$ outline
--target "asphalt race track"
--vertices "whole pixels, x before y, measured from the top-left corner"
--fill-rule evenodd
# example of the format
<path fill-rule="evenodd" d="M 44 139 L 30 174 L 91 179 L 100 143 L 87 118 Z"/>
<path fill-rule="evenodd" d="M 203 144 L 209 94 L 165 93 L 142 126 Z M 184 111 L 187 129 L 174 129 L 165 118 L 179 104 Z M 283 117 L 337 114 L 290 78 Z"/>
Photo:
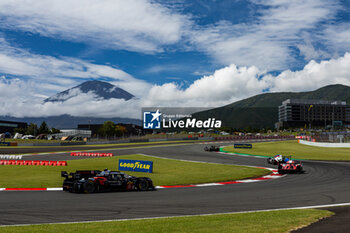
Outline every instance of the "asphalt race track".
<path fill-rule="evenodd" d="M 203 187 L 159 189 L 158 191 L 142 192 L 122 192 L 90 194 L 76 194 L 60 191 L 0 192 L 0 225 L 8 225 L 65 222 L 103 220 L 186 215 L 233 212 L 296 207 L 343 203 L 350 203 L 350 163 L 332 162 L 304 162 L 305 174 L 291 174 L 281 178 L 268 180 L 262 182 Z M 250 157 L 244 157 L 204 151 L 204 144 L 185 144 L 146 148 L 121 148 L 108 151 L 118 155 L 122 155 L 140 153 L 168 158 L 232 164 L 275 167 L 267 164 L 265 159 Z M 27 158 L 64 160 L 76 158 L 67 154 L 39 155 Z"/>
<path fill-rule="evenodd" d="M 49 146 L 43 147 L 39 146 L 35 147 L 34 146 L 26 147 L 12 148 L 14 147 L 0 147 L 0 150 L 1 154 L 19 154 L 24 153 L 22 154 L 29 153 L 42 153 L 55 151 L 57 152 L 61 151 L 61 152 L 73 150 L 91 150 L 95 149 L 98 150 L 105 149 L 122 148 L 137 147 L 141 147 L 157 145 L 166 145 L 179 144 L 194 143 L 194 141 L 189 140 L 187 141 L 181 141 L 183 142 L 176 141 L 172 141 L 160 143 L 151 143 L 148 145 L 144 143 L 134 143 L 130 144 L 130 143 L 123 145 L 124 144 L 112 145 L 90 145 L 88 146 L 84 145 L 78 146 L 80 145 L 72 146 Z"/>

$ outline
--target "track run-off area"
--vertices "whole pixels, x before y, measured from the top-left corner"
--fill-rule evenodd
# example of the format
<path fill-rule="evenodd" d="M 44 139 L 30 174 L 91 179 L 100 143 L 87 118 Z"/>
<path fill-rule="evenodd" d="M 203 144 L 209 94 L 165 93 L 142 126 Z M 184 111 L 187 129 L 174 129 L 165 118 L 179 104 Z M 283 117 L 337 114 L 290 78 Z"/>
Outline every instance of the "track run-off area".
<path fill-rule="evenodd" d="M 59 191 L 46 192 L 42 191 L 13 192 L 0 192 L 0 225 L 10 225 L 90 221 L 128 219 L 191 215 L 239 212 L 328 205 L 340 205 L 350 202 L 350 162 L 333 162 L 303 161 L 305 174 L 290 174 L 278 179 L 270 179 L 263 182 L 249 182 L 224 185 L 201 186 L 192 188 L 180 187 L 147 192 L 123 192 L 87 194 L 75 194 Z M 36 155 L 25 155 L 25 159 L 57 160 L 86 159 L 86 157 L 72 157 L 68 151 L 82 150 L 105 151 L 116 155 L 141 154 L 151 155 L 164 158 L 226 164 L 276 168 L 276 166 L 268 165 L 265 158 L 241 156 L 236 155 L 203 151 L 205 144 L 193 143 L 176 143 L 170 144 L 157 145 L 147 144 L 105 148 L 78 147 L 64 148 L 66 152 L 54 153 L 54 148 L 49 148 L 45 151 L 22 148 L 20 152 L 13 149 L 11 154 L 28 153 L 41 153 Z M 218 145 L 229 145 L 233 142 L 215 144 Z M 1 148 L 0 154 L 9 154 L 8 153 Z"/>

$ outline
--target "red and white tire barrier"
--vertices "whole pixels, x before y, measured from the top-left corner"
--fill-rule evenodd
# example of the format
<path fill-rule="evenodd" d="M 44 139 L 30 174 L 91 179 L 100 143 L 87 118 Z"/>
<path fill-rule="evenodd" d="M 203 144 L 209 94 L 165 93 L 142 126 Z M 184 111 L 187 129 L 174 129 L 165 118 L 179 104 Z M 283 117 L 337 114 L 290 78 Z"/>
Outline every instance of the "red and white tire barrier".
<path fill-rule="evenodd" d="M 48 161 L 30 160 L 0 160 L 0 165 L 26 165 L 43 166 L 67 166 L 67 161 Z"/>
<path fill-rule="evenodd" d="M 83 152 L 71 152 L 71 156 L 81 156 L 96 157 L 112 157 L 113 155 L 113 153 L 99 153 Z"/>

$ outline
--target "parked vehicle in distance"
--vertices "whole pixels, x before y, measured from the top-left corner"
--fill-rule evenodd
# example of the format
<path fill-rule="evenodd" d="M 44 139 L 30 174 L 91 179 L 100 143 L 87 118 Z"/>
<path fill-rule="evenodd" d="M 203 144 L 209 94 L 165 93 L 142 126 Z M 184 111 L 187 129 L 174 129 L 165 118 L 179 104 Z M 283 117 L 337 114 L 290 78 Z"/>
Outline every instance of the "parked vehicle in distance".
<path fill-rule="evenodd" d="M 34 139 L 36 138 L 32 135 L 24 135 L 24 137 L 23 135 L 21 139 Z"/>

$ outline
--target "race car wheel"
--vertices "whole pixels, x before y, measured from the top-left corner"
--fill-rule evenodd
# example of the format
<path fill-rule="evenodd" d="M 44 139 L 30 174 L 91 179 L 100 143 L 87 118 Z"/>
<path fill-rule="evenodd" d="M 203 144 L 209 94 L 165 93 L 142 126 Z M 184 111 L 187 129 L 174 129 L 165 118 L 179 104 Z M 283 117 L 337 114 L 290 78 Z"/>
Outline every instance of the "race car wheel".
<path fill-rule="evenodd" d="M 101 192 L 101 188 L 102 189 L 100 184 L 97 183 L 95 187 L 95 192 Z"/>
<path fill-rule="evenodd" d="M 95 186 L 94 182 L 90 181 L 89 181 L 85 183 L 84 184 L 84 189 L 85 193 L 93 193 L 95 190 Z"/>
<path fill-rule="evenodd" d="M 148 181 L 143 179 L 139 181 L 137 186 L 138 188 L 138 190 L 143 191 L 147 191 L 149 189 L 149 185 L 150 186 Z"/>
<path fill-rule="evenodd" d="M 76 182 L 74 182 L 72 186 L 71 191 L 72 192 L 74 193 L 79 192 L 78 187 L 78 183 Z"/>

